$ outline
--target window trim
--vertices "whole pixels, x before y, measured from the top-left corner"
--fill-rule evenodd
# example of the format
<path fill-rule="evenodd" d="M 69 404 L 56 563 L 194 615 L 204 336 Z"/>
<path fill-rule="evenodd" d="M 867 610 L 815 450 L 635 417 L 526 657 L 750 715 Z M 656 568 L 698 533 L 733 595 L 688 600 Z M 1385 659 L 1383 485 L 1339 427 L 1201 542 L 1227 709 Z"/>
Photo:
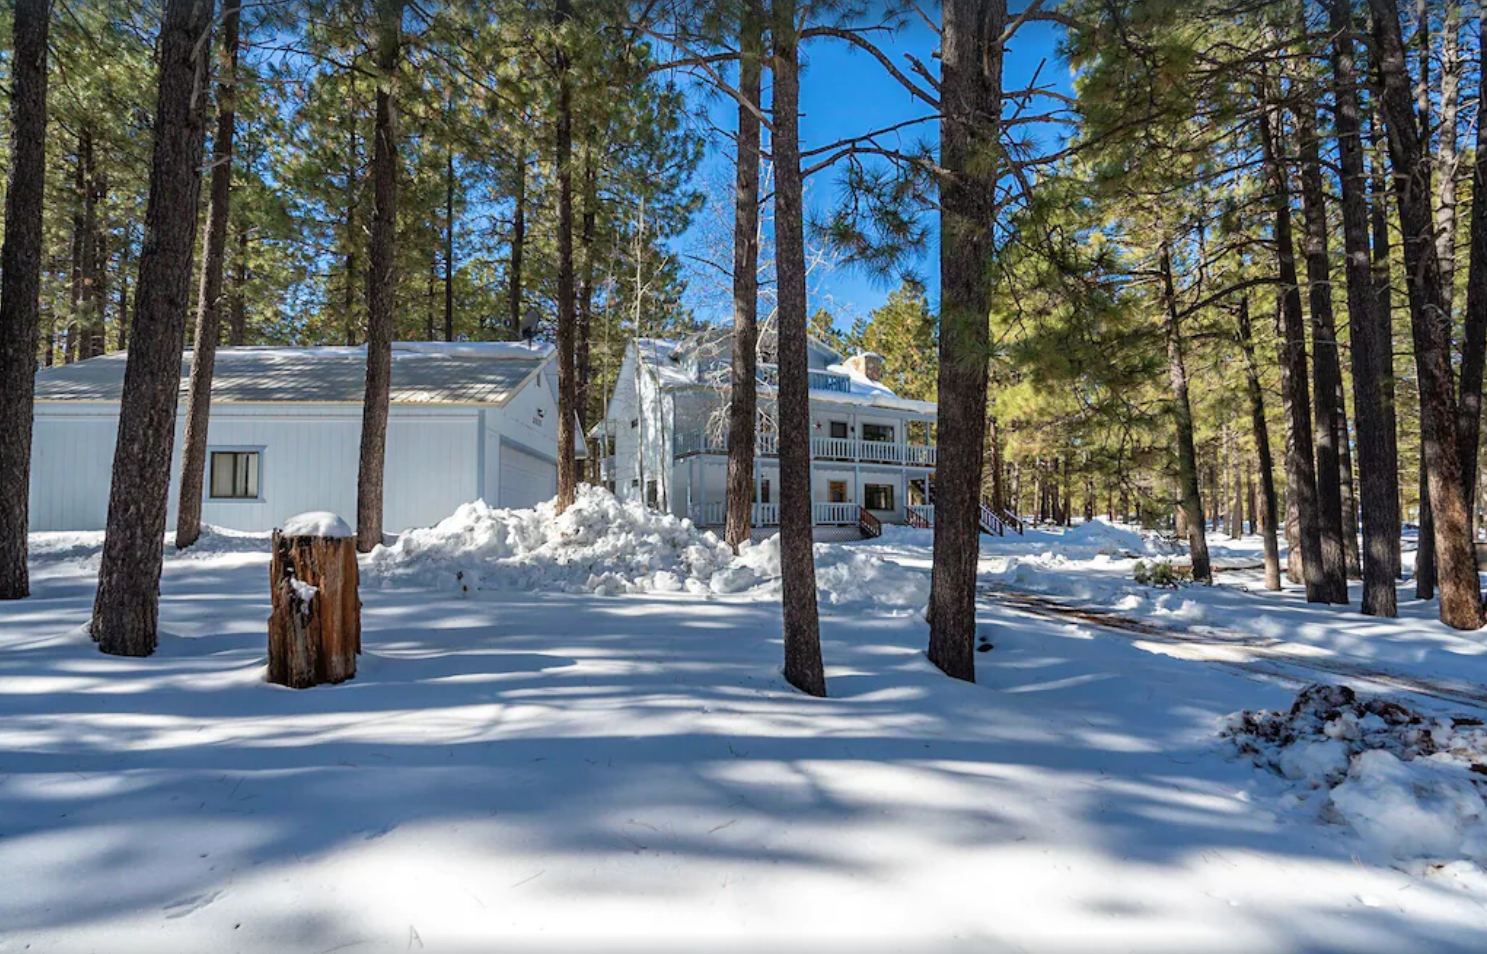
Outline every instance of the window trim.
<path fill-rule="evenodd" d="M 864 484 L 863 489 L 864 509 L 875 512 L 891 512 L 896 510 L 894 488 L 894 484 Z M 872 507 L 870 492 L 875 489 L 881 489 L 886 491 L 888 507 Z"/>
<path fill-rule="evenodd" d="M 208 445 L 206 452 L 206 471 L 203 482 L 203 504 L 245 504 L 262 503 L 266 501 L 264 484 L 266 447 L 262 445 Z M 257 465 L 257 495 L 252 497 L 217 497 L 212 495 L 212 467 L 213 455 L 218 453 L 256 454 L 258 458 Z"/>
<path fill-rule="evenodd" d="M 833 480 L 829 479 L 827 483 L 827 495 L 829 503 L 851 503 L 850 498 L 851 494 L 849 481 L 845 480 Z M 842 491 L 842 500 L 834 500 L 832 497 L 837 487 L 840 487 Z"/>

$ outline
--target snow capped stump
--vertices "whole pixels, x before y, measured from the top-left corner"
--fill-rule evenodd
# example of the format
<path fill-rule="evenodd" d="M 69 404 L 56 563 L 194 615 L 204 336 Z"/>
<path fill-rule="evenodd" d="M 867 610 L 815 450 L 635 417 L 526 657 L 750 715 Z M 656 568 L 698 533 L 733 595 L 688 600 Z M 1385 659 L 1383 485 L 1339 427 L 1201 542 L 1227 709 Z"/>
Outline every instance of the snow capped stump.
<path fill-rule="evenodd" d="M 268 682 L 295 688 L 305 688 L 324 683 L 338 683 L 355 676 L 356 656 L 360 651 L 360 622 L 359 577 L 354 533 L 344 521 L 332 513 L 317 512 L 294 516 L 272 534 L 272 554 L 270 570 L 271 612 L 268 622 Z"/>

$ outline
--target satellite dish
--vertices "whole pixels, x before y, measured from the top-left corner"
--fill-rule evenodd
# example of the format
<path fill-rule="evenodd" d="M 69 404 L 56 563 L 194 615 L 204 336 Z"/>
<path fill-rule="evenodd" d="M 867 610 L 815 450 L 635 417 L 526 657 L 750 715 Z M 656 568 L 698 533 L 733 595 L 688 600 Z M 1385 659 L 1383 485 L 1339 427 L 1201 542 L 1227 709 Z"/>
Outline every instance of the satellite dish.
<path fill-rule="evenodd" d="M 540 314 L 534 306 L 528 306 L 522 317 L 519 329 L 520 337 L 525 341 L 531 342 L 535 337 L 540 319 Z"/>

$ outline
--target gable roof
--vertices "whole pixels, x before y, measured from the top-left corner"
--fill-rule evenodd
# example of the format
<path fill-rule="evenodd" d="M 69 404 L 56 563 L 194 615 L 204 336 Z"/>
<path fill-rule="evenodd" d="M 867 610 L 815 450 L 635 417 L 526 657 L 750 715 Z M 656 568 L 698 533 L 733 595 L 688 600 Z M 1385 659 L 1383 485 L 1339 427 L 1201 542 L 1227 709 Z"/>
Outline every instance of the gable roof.
<path fill-rule="evenodd" d="M 437 343 L 394 343 L 390 402 L 395 405 L 503 405 L 554 355 L 551 347 L 509 342 Z M 362 404 L 365 384 L 366 351 L 364 347 L 224 347 L 217 350 L 213 377 L 212 402 L 255 404 Z M 36 402 L 119 402 L 127 359 L 123 351 L 62 366 L 41 369 L 36 375 Z M 188 349 L 181 360 L 180 394 L 186 395 L 192 355 Z"/>

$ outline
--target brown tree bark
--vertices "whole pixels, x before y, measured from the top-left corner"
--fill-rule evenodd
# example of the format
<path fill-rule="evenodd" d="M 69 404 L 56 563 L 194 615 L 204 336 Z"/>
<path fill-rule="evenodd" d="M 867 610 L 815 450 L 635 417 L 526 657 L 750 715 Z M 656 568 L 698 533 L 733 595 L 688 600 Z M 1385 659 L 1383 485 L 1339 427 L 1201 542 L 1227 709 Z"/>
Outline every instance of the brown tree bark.
<path fill-rule="evenodd" d="M 522 319 L 523 260 L 524 256 L 526 224 L 525 220 L 527 164 L 525 155 L 518 155 L 515 167 L 515 179 L 513 191 L 513 218 L 508 271 L 507 316 L 509 336 L 514 339 L 519 335 Z"/>
<path fill-rule="evenodd" d="M 1392 579 L 1402 578 L 1401 534 L 1398 529 L 1403 507 L 1398 478 L 1398 430 L 1395 393 L 1390 235 L 1387 208 L 1389 189 L 1376 113 L 1370 108 L 1364 115 L 1368 121 L 1369 183 L 1369 216 L 1371 243 L 1371 271 L 1376 298 L 1376 333 L 1379 394 L 1378 447 L 1383 451 L 1378 470 L 1389 475 L 1388 480 L 1394 491 L 1392 495 L 1394 522 L 1379 531 L 1390 535 L 1383 543 L 1387 545 Z"/>
<path fill-rule="evenodd" d="M 132 234 L 131 221 L 126 217 L 123 224 L 122 242 L 118 252 L 117 278 L 119 287 L 117 303 L 117 320 L 115 348 L 123 351 L 127 346 L 130 315 L 130 286 L 129 281 Z"/>
<path fill-rule="evenodd" d="M 204 477 L 206 466 L 212 383 L 219 335 L 234 145 L 236 92 L 235 85 L 241 0 L 224 0 L 216 91 L 217 121 L 213 144 L 213 160 L 205 241 L 205 259 L 202 268 L 192 355 L 182 459 L 175 542 L 177 549 L 191 546 L 199 538 Z"/>
<path fill-rule="evenodd" d="M 367 293 L 367 362 L 359 463 L 357 509 L 357 549 L 366 553 L 382 543 L 386 434 L 389 411 L 396 276 L 398 138 L 394 83 L 401 53 L 401 22 L 405 0 L 377 0 L 377 34 L 376 63 L 379 79 L 377 94 L 372 174 L 374 201 L 368 260 Z"/>
<path fill-rule="evenodd" d="M 784 675 L 788 682 L 803 692 L 822 698 L 827 692 L 820 644 L 813 537 L 808 360 L 806 265 L 804 239 L 803 183 L 799 157 L 799 71 L 795 0 L 775 0 L 772 7 L 773 147 L 776 174 L 775 221 L 777 289 L 777 338 L 781 557 L 783 586 Z"/>
<path fill-rule="evenodd" d="M 570 58 L 563 32 L 573 15 L 571 0 L 557 0 L 553 22 L 561 35 L 555 53 L 557 92 L 555 111 L 554 166 L 557 189 L 557 277 L 556 281 L 558 376 L 558 467 L 555 512 L 561 515 L 575 500 L 578 473 L 574 445 L 577 396 L 575 357 L 575 284 L 573 222 L 572 151 L 572 81 L 569 74 Z"/>
<path fill-rule="evenodd" d="M 733 248 L 733 332 L 731 364 L 725 540 L 736 549 L 750 537 L 755 489 L 755 447 L 757 423 L 757 348 L 759 193 L 761 126 L 757 112 L 761 101 L 762 12 L 752 0 L 742 6 L 739 31 L 740 51 L 739 96 L 745 101 L 737 108 L 737 148 Z"/>
<path fill-rule="evenodd" d="M 974 682 L 975 605 L 979 542 L 979 508 L 988 387 L 990 276 L 988 264 L 993 260 L 1002 104 L 1003 39 L 1007 16 L 1006 0 L 948 0 L 943 4 L 940 163 L 945 172 L 940 185 L 940 262 L 941 302 L 938 385 L 938 446 L 929 648 L 929 660 L 952 677 Z"/>
<path fill-rule="evenodd" d="M 356 56 L 353 56 L 344 76 L 348 92 L 348 103 L 345 111 L 346 157 L 344 192 L 344 266 L 345 276 L 342 305 L 343 341 L 346 346 L 354 346 L 366 337 L 366 328 L 358 330 L 355 318 L 357 293 L 358 249 L 361 243 L 358 227 L 357 214 L 359 205 L 360 147 L 357 131 L 359 112 L 356 84 L 357 76 Z"/>
<path fill-rule="evenodd" d="M 1313 430 L 1315 447 L 1317 519 L 1322 562 L 1323 593 L 1327 602 L 1348 604 L 1346 548 L 1344 543 L 1337 421 L 1342 413 L 1338 405 L 1342 384 L 1333 313 L 1327 218 L 1314 104 L 1297 108 L 1301 190 L 1304 222 L 1303 242 L 1311 318 L 1313 389 Z"/>
<path fill-rule="evenodd" d="M 0 443 L 0 599 L 20 599 L 29 595 L 28 552 L 30 471 L 42 250 L 47 93 L 47 48 L 51 0 L 15 0 L 12 16 L 12 49 L 10 78 L 10 159 L 5 196 L 4 241 L 0 253 L 0 433 L 6 436 Z"/>
<path fill-rule="evenodd" d="M 1484 360 L 1487 356 L 1487 124 L 1478 119 L 1475 155 L 1472 170 L 1472 192 L 1467 286 L 1459 386 L 1460 400 L 1457 426 L 1462 475 L 1463 493 L 1472 500 L 1478 480 L 1478 457 L 1480 437 Z M 1479 103 L 1487 103 L 1487 70 L 1480 70 Z M 1479 37 L 1487 42 L 1487 10 L 1479 21 Z"/>
<path fill-rule="evenodd" d="M 91 631 L 104 653 L 147 657 L 157 645 L 158 589 L 162 561 L 182 350 L 192 273 L 205 127 L 205 85 L 208 79 L 214 3 L 209 0 L 167 0 L 157 51 L 157 94 L 145 244 L 140 257 L 135 308 L 122 395 L 105 536 Z"/>
<path fill-rule="evenodd" d="M 1430 153 L 1421 138 L 1410 93 L 1397 0 L 1370 0 L 1379 69 L 1380 99 L 1395 180 L 1411 311 L 1417 375 L 1421 397 L 1423 455 L 1428 468 L 1428 491 L 1434 523 L 1436 568 L 1440 590 L 1440 620 L 1456 629 L 1477 629 L 1483 622 L 1467 504 L 1462 484 L 1457 429 L 1458 404 L 1453 388 L 1449 318 L 1446 312 L 1432 221 Z"/>
<path fill-rule="evenodd" d="M 445 200 L 445 228 L 443 256 L 443 285 L 444 299 L 443 322 L 443 337 L 446 342 L 454 340 L 454 288 L 455 222 L 454 203 L 456 182 L 454 158 L 451 147 L 446 151 Z"/>
<path fill-rule="evenodd" d="M 229 321 L 228 344 L 235 347 L 244 346 L 247 342 L 247 320 L 246 305 L 247 299 L 249 232 L 246 224 L 240 220 L 236 228 L 236 247 L 233 265 L 234 275 L 229 307 Z"/>
<path fill-rule="evenodd" d="M 1164 241 L 1159 252 L 1163 289 L 1164 325 L 1174 420 L 1177 433 L 1178 473 L 1180 504 L 1186 525 L 1194 582 L 1212 583 L 1212 573 L 1205 531 L 1205 516 L 1199 488 L 1197 456 L 1195 447 L 1192 414 L 1172 268 L 1170 246 Z M 1215 501 L 1216 512 L 1221 505 Z"/>
<path fill-rule="evenodd" d="M 1359 547 L 1358 507 L 1355 490 L 1355 479 L 1345 395 L 1339 392 L 1338 404 L 1339 414 L 1336 423 L 1343 529 L 1343 540 L 1348 580 L 1361 579 L 1361 558 Z"/>
<path fill-rule="evenodd" d="M 79 135 L 79 184 L 82 190 L 81 235 L 78 248 L 80 285 L 77 323 L 79 360 L 104 354 L 104 304 L 101 293 L 102 286 L 99 268 L 99 207 L 101 199 L 101 178 L 97 168 L 94 139 L 91 128 L 84 126 Z"/>
<path fill-rule="evenodd" d="M 276 529 L 271 537 L 271 611 L 268 622 L 267 682 L 297 689 L 337 683 L 354 677 L 361 644 L 359 569 L 353 540 L 333 537 L 286 536 Z"/>
<path fill-rule="evenodd" d="M 1288 507 L 1294 501 L 1297 515 L 1301 568 L 1309 602 L 1329 602 L 1331 598 L 1324 577 L 1319 527 L 1316 474 L 1314 469 L 1304 320 L 1296 266 L 1289 191 L 1285 167 L 1277 143 L 1276 116 L 1269 107 L 1262 110 L 1259 126 L 1262 149 L 1271 192 L 1280 294 L 1280 333 L 1283 344 L 1281 368 L 1288 417 L 1287 464 Z M 1268 98 L 1262 93 L 1262 104 Z"/>
<path fill-rule="evenodd" d="M 1435 216 L 1435 238 L 1441 275 L 1443 306 L 1448 317 L 1453 314 L 1455 293 L 1458 151 L 1457 130 L 1462 64 L 1460 53 L 1460 13 L 1459 0 L 1443 0 L 1442 28 L 1440 50 L 1440 120 L 1437 132 L 1436 151 L 1440 172 L 1436 185 Z M 1419 39 L 1429 45 L 1428 25 Z"/>
<path fill-rule="evenodd" d="M 575 401 L 578 418 L 578 436 L 588 448 L 588 459 L 592 466 L 592 480 L 598 482 L 599 448 L 587 442 L 590 423 L 593 306 L 598 204 L 598 173 L 592 147 L 585 147 L 584 152 L 582 187 L 583 209 L 580 224 L 578 246 L 578 281 L 575 338 Z"/>

